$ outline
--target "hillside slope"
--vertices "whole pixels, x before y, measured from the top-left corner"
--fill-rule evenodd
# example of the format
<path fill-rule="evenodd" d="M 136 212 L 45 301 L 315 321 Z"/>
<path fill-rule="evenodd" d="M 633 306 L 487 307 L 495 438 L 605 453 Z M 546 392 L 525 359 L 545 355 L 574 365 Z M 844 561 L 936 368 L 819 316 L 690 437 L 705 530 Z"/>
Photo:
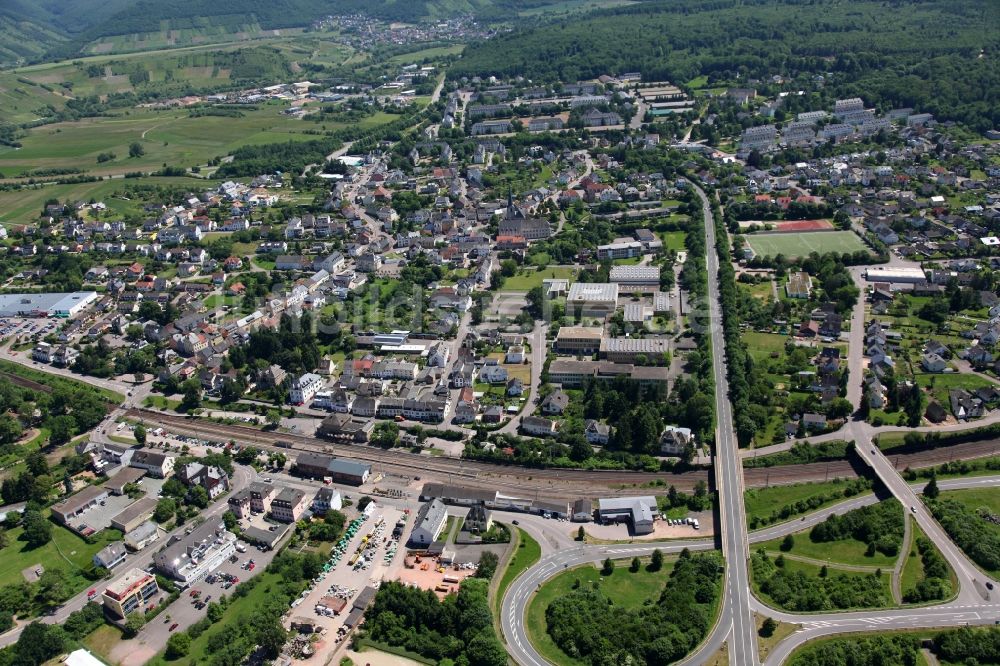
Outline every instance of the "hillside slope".
<path fill-rule="evenodd" d="M 73 57 L 86 52 L 86 46 L 102 39 L 162 31 L 199 30 L 236 33 L 251 25 L 267 30 L 307 26 L 322 16 L 341 13 L 363 13 L 383 20 L 411 22 L 469 14 L 490 20 L 515 20 L 519 11 L 549 5 L 563 0 L 362 0 L 39 0 L 33 3 L 28 0 L 0 0 L 0 64 L 9 63 L 18 57 L 37 59 L 43 54 L 53 58 Z"/>
<path fill-rule="evenodd" d="M 828 94 L 863 95 L 868 103 L 894 107 L 916 107 L 944 118 L 959 119 L 982 131 L 1000 123 L 1000 18 L 995 0 L 809 0 L 689 0 L 644 3 L 640 6 L 600 12 L 581 19 L 520 30 L 466 49 L 461 60 L 449 70 L 449 76 L 522 76 L 537 81 L 570 81 L 639 70 L 645 80 L 668 80 L 682 84 L 704 74 L 712 82 L 732 82 L 781 76 L 809 81 L 814 74 L 826 77 Z"/>

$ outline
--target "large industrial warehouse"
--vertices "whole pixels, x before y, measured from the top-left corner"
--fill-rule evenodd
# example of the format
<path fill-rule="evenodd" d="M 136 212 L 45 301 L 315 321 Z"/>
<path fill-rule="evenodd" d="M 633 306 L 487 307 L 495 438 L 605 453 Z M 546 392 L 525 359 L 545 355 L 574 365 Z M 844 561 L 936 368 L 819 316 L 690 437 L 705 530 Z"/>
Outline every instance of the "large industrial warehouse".
<path fill-rule="evenodd" d="M 25 294 L 6 294 L 0 295 L 0 317 L 50 317 L 73 318 L 80 314 L 89 305 L 98 299 L 98 292 L 88 292 Z"/>

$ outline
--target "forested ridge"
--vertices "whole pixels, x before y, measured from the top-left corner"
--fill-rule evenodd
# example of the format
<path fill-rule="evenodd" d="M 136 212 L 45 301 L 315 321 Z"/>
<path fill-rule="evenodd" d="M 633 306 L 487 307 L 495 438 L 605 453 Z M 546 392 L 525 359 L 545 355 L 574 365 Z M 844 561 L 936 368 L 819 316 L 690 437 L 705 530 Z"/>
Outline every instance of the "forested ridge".
<path fill-rule="evenodd" d="M 263 29 L 307 27 L 315 21 L 329 15 L 357 13 L 388 21 L 417 21 L 472 14 L 481 20 L 513 20 L 520 10 L 546 5 L 558 0 L 383 0 L 373 2 L 366 0 L 77 0 L 29 2 L 25 0 L 4 0 L 0 5 L 0 56 L 8 51 L 30 57 L 46 53 L 48 57 L 71 57 L 80 53 L 87 44 L 106 37 L 172 30 L 223 28 L 236 32 L 255 25 Z M 50 37 L 35 45 L 18 44 L 22 37 L 32 37 L 45 29 Z M 13 26 L 10 30 L 2 30 L 7 25 Z"/>
<path fill-rule="evenodd" d="M 523 76 L 537 82 L 572 81 L 639 70 L 647 81 L 666 80 L 682 84 L 704 74 L 711 81 L 741 81 L 778 75 L 806 80 L 819 73 L 827 77 L 825 92 L 832 97 L 860 95 L 870 104 L 886 107 L 914 107 L 946 119 L 960 120 L 981 131 L 1000 123 L 1000 69 L 995 62 L 1000 48 L 1000 12 L 991 0 L 898 0 L 894 2 L 823 0 L 694 0 L 690 2 L 654 2 L 596 13 L 587 18 L 525 29 L 470 47 L 449 74 L 454 77 L 482 75 Z"/>

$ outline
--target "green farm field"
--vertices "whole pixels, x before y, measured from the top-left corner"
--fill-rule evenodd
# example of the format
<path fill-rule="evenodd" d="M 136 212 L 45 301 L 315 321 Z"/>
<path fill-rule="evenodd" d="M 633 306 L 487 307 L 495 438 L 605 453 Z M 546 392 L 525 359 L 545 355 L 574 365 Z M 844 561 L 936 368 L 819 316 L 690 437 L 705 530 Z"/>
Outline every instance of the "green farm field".
<path fill-rule="evenodd" d="M 317 130 L 317 125 L 283 115 L 284 103 L 270 103 L 255 109 L 245 109 L 243 117 L 201 116 L 193 118 L 188 110 L 138 110 L 117 116 L 93 118 L 44 126 L 30 130 L 19 149 L 0 147 L 0 172 L 7 178 L 22 176 L 35 169 L 48 168 L 81 168 L 93 175 L 118 175 L 133 171 L 156 170 L 164 165 L 190 167 L 204 164 L 213 157 L 222 156 L 243 145 L 316 139 L 316 135 L 305 134 L 305 130 Z M 140 142 L 146 154 L 137 158 L 129 158 L 129 147 L 132 142 Z M 106 152 L 114 153 L 115 159 L 98 164 L 97 155 Z M 366 120 L 373 124 L 388 122 L 389 117 L 375 116 Z"/>
<path fill-rule="evenodd" d="M 45 201 L 52 198 L 68 202 L 96 200 L 103 200 L 111 210 L 119 214 L 138 213 L 142 210 L 142 202 L 129 202 L 113 197 L 114 193 L 127 186 L 130 181 L 120 179 L 92 182 L 54 185 L 13 191 L 0 191 L 0 221 L 7 224 L 35 221 L 42 212 Z M 196 191 L 214 187 L 218 181 L 179 177 L 163 177 L 144 180 L 145 184 L 152 184 L 165 186 L 182 185 Z"/>
<path fill-rule="evenodd" d="M 757 256 L 774 256 L 782 254 L 789 258 L 802 257 L 814 252 L 822 254 L 831 252 L 842 253 L 851 253 L 868 249 L 858 236 L 850 231 L 835 231 L 831 232 L 814 232 L 759 234 L 746 235 L 745 239 Z"/>

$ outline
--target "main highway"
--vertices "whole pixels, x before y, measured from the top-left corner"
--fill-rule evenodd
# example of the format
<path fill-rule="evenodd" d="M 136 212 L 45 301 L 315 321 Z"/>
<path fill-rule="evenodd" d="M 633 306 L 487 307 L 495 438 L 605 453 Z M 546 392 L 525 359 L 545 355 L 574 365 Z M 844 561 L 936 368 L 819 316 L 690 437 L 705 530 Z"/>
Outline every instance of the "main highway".
<path fill-rule="evenodd" d="M 691 551 L 708 550 L 717 547 L 714 539 L 700 539 L 601 545 L 559 545 L 512 583 L 502 601 L 501 618 L 508 649 L 519 665 L 550 666 L 531 644 L 525 621 L 528 605 L 539 586 L 566 569 L 585 564 L 597 564 L 609 557 L 615 559 L 649 556 L 656 548 L 667 554 L 677 553 L 686 548 Z M 912 609 L 807 615 L 777 611 L 751 597 L 749 604 L 751 610 L 800 627 L 790 638 L 780 645 L 785 656 L 808 639 L 842 632 L 877 629 L 887 624 L 893 627 L 946 626 L 946 622 L 935 624 L 934 617 L 951 618 L 962 624 L 968 622 L 981 623 L 1000 616 L 1000 600 L 993 604 L 969 604 L 956 599 L 944 605 Z M 833 515 L 839 515 L 881 501 L 874 493 L 849 499 L 797 519 L 753 531 L 748 534 L 749 543 L 762 543 L 811 528 Z M 721 616 L 718 627 L 697 651 L 684 660 L 684 664 L 701 664 L 728 639 L 732 640 Z M 938 484 L 941 491 L 1000 486 L 1000 475 L 939 480 Z M 521 526 L 543 544 L 545 523 L 537 524 L 522 518 Z M 923 482 L 908 485 L 910 492 L 919 493 L 923 486 Z M 766 664 L 778 663 L 773 650 L 768 656 Z M 734 652 L 730 646 L 731 660 Z"/>
<path fill-rule="evenodd" d="M 716 415 L 715 452 L 716 487 L 719 509 L 719 534 L 726 563 L 720 616 L 702 652 L 718 649 L 725 638 L 729 638 L 729 664 L 745 666 L 754 666 L 759 663 L 756 628 L 751 606 L 749 571 L 749 549 L 744 506 L 743 469 L 732 416 L 719 294 L 719 267 L 714 219 L 709 200 L 700 188 L 694 187 L 702 203 L 708 280 L 708 321 L 701 324 L 709 327 L 715 389 L 715 411 Z"/>
<path fill-rule="evenodd" d="M 715 248 L 715 232 L 710 202 L 702 190 L 695 188 L 703 207 L 709 282 L 707 323 L 712 349 L 717 422 L 714 465 L 719 503 L 718 536 L 726 563 L 719 618 L 702 645 L 680 663 L 702 665 L 726 645 L 730 665 L 755 666 L 761 663 L 754 612 L 799 627 L 773 649 L 766 655 L 765 666 L 781 664 L 797 647 L 814 638 L 848 632 L 990 624 L 1000 621 L 1000 600 L 991 598 L 986 578 L 950 540 L 917 496 L 920 486 L 906 483 L 893 465 L 872 442 L 873 428 L 860 421 L 849 421 L 841 431 L 841 437 L 855 441 L 858 455 L 938 546 L 955 573 L 960 587 L 952 601 L 929 607 L 818 614 L 794 614 L 773 609 L 753 595 L 749 576 L 749 543 L 765 541 L 806 529 L 831 516 L 879 501 L 874 494 L 850 500 L 802 518 L 748 534 L 745 521 L 743 471 L 732 419 L 718 291 L 718 262 Z M 603 560 L 648 555 L 657 548 L 666 553 L 716 548 L 717 542 L 705 539 L 668 542 L 560 548 L 546 555 L 511 584 L 501 602 L 501 624 L 510 654 L 523 666 L 548 666 L 548 662 L 532 646 L 523 620 L 535 591 L 547 580 L 571 567 Z M 998 486 L 1000 476 L 943 480 L 938 483 L 942 489 Z M 850 377 L 860 385 L 861 373 L 859 367 Z M 860 401 L 860 391 L 849 391 L 852 397 Z"/>

